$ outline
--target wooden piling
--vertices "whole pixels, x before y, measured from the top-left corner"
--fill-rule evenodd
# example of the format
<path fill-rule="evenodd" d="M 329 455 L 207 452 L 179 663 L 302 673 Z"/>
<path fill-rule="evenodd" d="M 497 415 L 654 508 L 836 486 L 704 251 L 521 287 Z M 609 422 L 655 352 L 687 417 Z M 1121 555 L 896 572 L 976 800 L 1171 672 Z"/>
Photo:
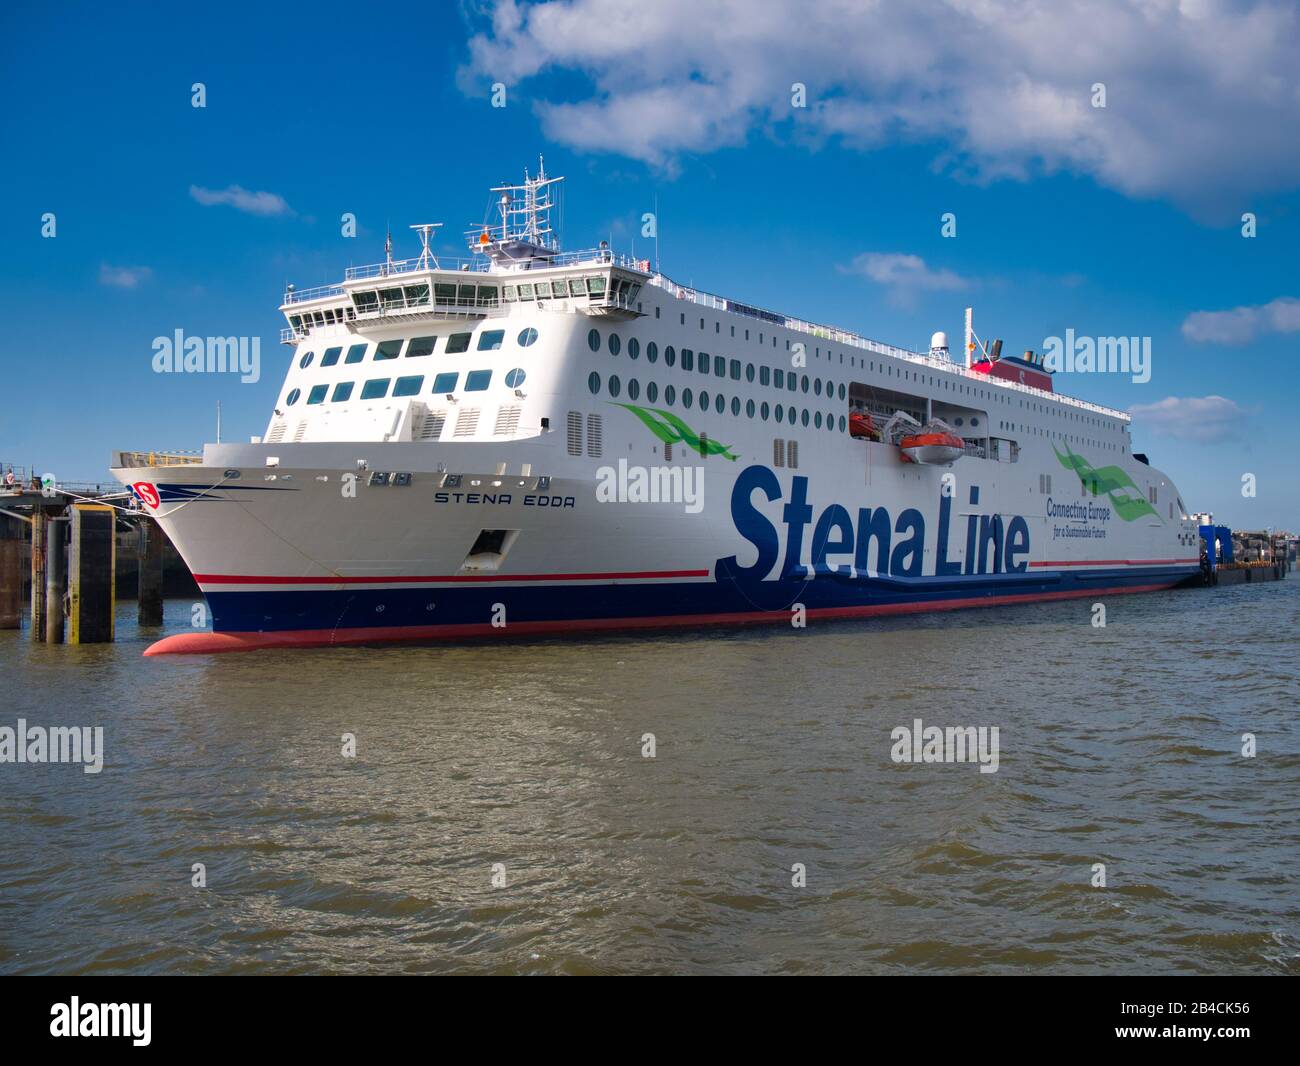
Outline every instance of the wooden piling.
<path fill-rule="evenodd" d="M 165 537 L 157 521 L 143 516 L 137 520 L 139 540 L 137 548 L 138 572 L 138 625 L 155 627 L 163 625 L 163 547 Z"/>
<path fill-rule="evenodd" d="M 64 520 L 52 519 L 46 522 L 45 535 L 45 558 L 44 639 L 46 643 L 57 644 L 64 642 L 64 597 L 67 569 L 64 536 L 66 525 Z"/>
<path fill-rule="evenodd" d="M 30 587 L 31 605 L 31 639 L 40 642 L 45 641 L 45 606 L 46 586 L 45 557 L 48 517 L 42 508 L 38 505 L 33 508 L 30 545 L 31 555 L 31 583 Z"/>
<path fill-rule="evenodd" d="M 20 520 L 6 516 L 0 516 L 0 629 L 21 629 L 22 611 L 23 572 L 22 567 L 23 542 L 18 528 L 23 525 Z"/>
<path fill-rule="evenodd" d="M 69 642 L 76 644 L 110 642 L 114 639 L 116 516 L 113 507 L 99 504 L 77 503 L 71 507 L 71 532 L 68 573 L 69 607 Z"/>

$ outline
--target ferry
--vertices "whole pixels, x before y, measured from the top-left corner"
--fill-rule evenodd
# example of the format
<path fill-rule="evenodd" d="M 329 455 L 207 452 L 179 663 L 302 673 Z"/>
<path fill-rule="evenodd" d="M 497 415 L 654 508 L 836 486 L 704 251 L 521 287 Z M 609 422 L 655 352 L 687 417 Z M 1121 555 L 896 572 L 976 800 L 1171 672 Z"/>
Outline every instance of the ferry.
<path fill-rule="evenodd" d="M 1197 531 L 1169 477 L 1132 450 L 1129 415 L 1057 392 L 1040 356 L 1001 358 L 1001 343 L 980 340 L 967 310 L 964 351 L 953 359 L 942 331 L 922 353 L 677 284 L 649 262 L 609 248 L 562 252 L 551 221 L 562 179 L 538 174 L 492 189 L 488 221 L 467 233 L 471 256 L 452 261 L 430 250 L 439 223 L 420 224 L 418 256 L 394 260 L 390 234 L 383 262 L 348 269 L 340 283 L 284 293 L 288 369 L 263 435 L 246 443 L 213 443 L 186 462 L 120 451 L 112 470 L 162 526 L 194 574 L 210 609 L 210 628 L 168 636 L 145 654 L 436 640 L 852 618 L 1159 590 L 1198 576 Z"/>

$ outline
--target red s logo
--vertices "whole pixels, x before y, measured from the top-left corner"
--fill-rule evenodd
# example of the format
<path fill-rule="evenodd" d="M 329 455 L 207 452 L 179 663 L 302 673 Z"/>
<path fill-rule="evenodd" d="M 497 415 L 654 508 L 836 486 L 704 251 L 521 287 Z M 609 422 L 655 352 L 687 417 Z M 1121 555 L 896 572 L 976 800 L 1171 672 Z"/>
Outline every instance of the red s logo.
<path fill-rule="evenodd" d="M 160 498 L 157 489 L 153 484 L 146 482 L 140 482 L 132 485 L 131 487 L 135 494 L 148 506 L 157 509 L 160 505 Z"/>

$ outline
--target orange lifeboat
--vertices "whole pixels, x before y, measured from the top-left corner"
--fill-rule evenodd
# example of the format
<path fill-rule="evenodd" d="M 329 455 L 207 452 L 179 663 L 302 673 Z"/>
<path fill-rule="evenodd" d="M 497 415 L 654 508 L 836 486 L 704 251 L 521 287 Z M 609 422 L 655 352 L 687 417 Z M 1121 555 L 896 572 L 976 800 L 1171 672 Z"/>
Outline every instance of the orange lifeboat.
<path fill-rule="evenodd" d="M 879 441 L 880 435 L 870 414 L 864 412 L 854 411 L 849 415 L 848 424 L 851 437 Z"/>
<path fill-rule="evenodd" d="M 919 432 L 902 437 L 899 442 L 899 448 L 906 461 L 929 465 L 948 465 L 964 455 L 965 443 L 961 437 L 950 431 L 926 426 Z"/>

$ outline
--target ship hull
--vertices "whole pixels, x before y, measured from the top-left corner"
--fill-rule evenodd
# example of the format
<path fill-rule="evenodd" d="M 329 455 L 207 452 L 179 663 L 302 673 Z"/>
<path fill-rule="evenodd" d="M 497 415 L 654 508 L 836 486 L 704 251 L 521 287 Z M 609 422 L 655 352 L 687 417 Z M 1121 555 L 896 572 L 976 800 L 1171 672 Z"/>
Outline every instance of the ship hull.
<path fill-rule="evenodd" d="M 247 461 L 265 448 L 221 446 L 201 466 L 163 470 L 117 469 L 115 475 L 137 489 L 190 566 L 207 602 L 208 624 L 161 640 L 149 655 L 412 641 L 469 640 L 622 630 L 803 623 L 1159 590 L 1196 576 L 1198 560 L 1149 523 L 1096 522 L 1088 536 L 1061 538 L 1043 502 L 1022 496 L 997 463 L 965 460 L 963 496 L 952 494 L 941 470 L 902 463 L 888 445 L 854 441 L 857 460 L 870 448 L 878 467 L 871 484 L 849 489 L 835 479 L 713 457 L 694 460 L 701 490 L 694 501 L 612 499 L 598 468 L 571 469 L 543 443 L 506 445 L 485 457 L 483 446 L 370 445 L 362 473 L 337 445 L 279 445 L 274 472 Z M 412 466 L 436 454 L 435 470 L 411 470 L 404 486 L 371 484 L 371 472 Z M 474 557 L 472 549 L 486 531 L 508 532 L 502 552 Z M 446 470 L 475 470 L 474 462 L 493 473 L 463 474 L 449 488 Z M 541 481 L 532 470 L 557 469 L 561 474 Z"/>

